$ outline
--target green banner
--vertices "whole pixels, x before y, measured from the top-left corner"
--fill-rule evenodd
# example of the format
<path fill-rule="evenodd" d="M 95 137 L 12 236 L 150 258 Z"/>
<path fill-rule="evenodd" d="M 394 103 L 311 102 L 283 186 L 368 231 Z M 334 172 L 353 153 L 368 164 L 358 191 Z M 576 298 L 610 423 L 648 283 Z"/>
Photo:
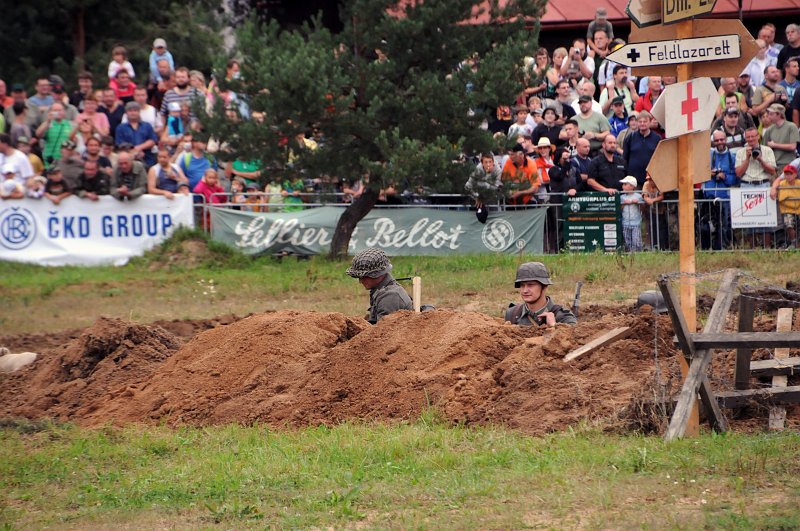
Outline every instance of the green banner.
<path fill-rule="evenodd" d="M 568 251 L 589 252 L 600 249 L 611 253 L 624 244 L 621 223 L 620 195 L 596 192 L 580 193 L 573 197 L 567 197 L 563 207 L 565 245 Z"/>
<path fill-rule="evenodd" d="M 491 212 L 487 224 L 480 224 L 473 211 L 455 211 L 421 207 L 373 209 L 357 226 L 352 235 L 349 251 L 355 253 L 369 247 L 380 247 L 390 255 L 440 255 L 494 253 L 542 253 L 546 208 L 539 208 L 502 212 Z M 302 255 L 314 255 L 328 252 L 337 222 L 343 207 L 319 207 L 291 213 L 255 213 L 238 211 L 219 207 L 210 207 L 213 239 L 229 244 L 247 254 L 275 254 L 285 252 Z"/>

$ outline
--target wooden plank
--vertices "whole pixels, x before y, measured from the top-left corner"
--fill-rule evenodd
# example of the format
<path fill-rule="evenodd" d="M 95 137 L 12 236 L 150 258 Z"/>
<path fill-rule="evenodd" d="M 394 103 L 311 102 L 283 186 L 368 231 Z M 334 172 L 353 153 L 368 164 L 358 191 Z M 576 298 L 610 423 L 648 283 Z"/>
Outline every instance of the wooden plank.
<path fill-rule="evenodd" d="M 789 386 L 781 388 L 769 388 L 738 390 L 722 392 L 717 393 L 716 397 L 721 407 L 728 408 L 740 408 L 754 403 L 779 404 L 795 404 L 800 403 L 800 386 Z"/>
<path fill-rule="evenodd" d="M 626 326 L 627 327 L 619 327 L 597 337 L 588 343 L 568 353 L 563 359 L 566 362 L 588 353 L 594 352 L 596 350 L 614 342 L 630 336 L 633 331 L 631 328 Z"/>
<path fill-rule="evenodd" d="M 793 376 L 791 375 L 800 374 L 800 357 L 793 357 L 777 360 L 773 359 L 754 361 L 750 362 L 750 372 L 752 377 L 768 377 L 780 375 Z"/>
<path fill-rule="evenodd" d="M 689 368 L 674 412 L 665 436 L 666 440 L 670 441 L 684 436 L 690 418 L 691 408 L 699 391 L 714 429 L 718 431 L 727 431 L 727 423 L 707 379 L 707 370 L 711 362 L 712 354 L 712 349 L 698 349 L 694 336 L 698 334 L 689 334 L 689 339 L 694 350 Z M 719 287 L 703 333 L 717 333 L 724 328 L 727 315 L 735 293 L 738 282 L 738 272 L 730 268 L 725 273 Z M 669 285 L 665 283 L 670 300 L 675 302 Z"/>
<path fill-rule="evenodd" d="M 680 309 L 678 302 L 678 298 L 671 286 L 667 277 L 662 275 L 658 281 L 658 285 L 661 291 L 671 319 L 678 343 L 684 355 L 679 361 L 682 376 L 685 380 L 689 370 L 688 360 L 694 355 L 694 348 L 684 316 Z M 690 436 L 695 436 L 699 434 L 699 409 L 697 400 L 694 400 L 691 409 L 688 414 L 687 427 L 684 433 Z"/>
<path fill-rule="evenodd" d="M 800 347 L 800 332 L 743 332 L 739 333 L 728 333 L 690 334 L 696 349 L 734 349 L 743 347 L 752 348 L 795 348 Z"/>
<path fill-rule="evenodd" d="M 785 408 L 781 406 L 775 406 L 770 409 L 769 422 L 769 430 L 783 430 L 785 426 L 786 412 Z M 790 308 L 781 308 L 778 310 L 776 331 L 781 332 L 791 331 L 792 325 L 793 310 Z M 788 377 L 784 375 L 775 375 L 772 380 L 772 385 L 774 389 L 787 388 Z M 789 348 L 776 348 L 774 352 L 774 360 L 786 360 L 789 356 Z"/>
<path fill-rule="evenodd" d="M 735 389 L 745 389 L 749 388 L 750 380 L 750 364 L 752 353 L 752 349 L 746 348 L 737 349 L 735 372 Z M 743 292 L 739 298 L 738 332 L 752 332 L 754 315 L 755 303 L 754 299 Z"/>

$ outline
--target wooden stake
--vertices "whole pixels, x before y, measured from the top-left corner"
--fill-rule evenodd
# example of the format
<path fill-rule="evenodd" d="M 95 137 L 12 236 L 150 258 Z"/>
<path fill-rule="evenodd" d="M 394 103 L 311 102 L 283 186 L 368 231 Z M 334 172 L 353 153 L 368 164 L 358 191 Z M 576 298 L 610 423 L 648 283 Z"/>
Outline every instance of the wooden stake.
<path fill-rule="evenodd" d="M 775 406 L 770 408 L 769 423 L 769 430 L 783 430 L 785 426 L 786 410 L 784 406 Z M 790 308 L 782 308 L 778 310 L 776 332 L 786 332 L 791 331 L 792 325 L 793 310 Z M 772 377 L 772 384 L 773 388 L 786 388 L 788 381 L 788 377 L 784 375 L 778 375 Z M 776 348 L 774 352 L 774 360 L 786 360 L 789 356 L 790 348 Z"/>
<path fill-rule="evenodd" d="M 748 348 L 737 348 L 735 371 L 735 389 L 740 390 L 748 389 L 750 385 L 750 368 L 752 353 L 752 349 Z M 742 292 L 739 297 L 738 328 L 738 332 L 753 332 L 753 326 L 755 303 L 753 298 Z"/>
<path fill-rule="evenodd" d="M 681 273 L 686 274 L 680 278 L 680 304 L 687 328 L 691 332 L 696 331 L 696 290 L 694 274 L 696 272 L 695 261 L 694 191 L 693 186 L 694 179 L 691 162 L 694 155 L 691 142 L 688 135 L 680 135 L 678 140 L 679 244 L 679 268 Z M 697 436 L 699 432 L 699 414 L 697 402 L 695 400 L 685 432 L 685 436 Z M 678 39 L 693 37 L 693 19 L 677 22 L 676 30 Z M 677 82 L 689 81 L 692 77 L 692 66 L 690 62 L 677 65 Z M 688 375 L 689 365 L 681 357 L 681 372 L 685 379 Z"/>
<path fill-rule="evenodd" d="M 421 282 L 421 277 L 415 275 L 412 279 L 412 297 L 413 307 L 415 312 L 421 312 L 421 293 L 422 289 Z"/>

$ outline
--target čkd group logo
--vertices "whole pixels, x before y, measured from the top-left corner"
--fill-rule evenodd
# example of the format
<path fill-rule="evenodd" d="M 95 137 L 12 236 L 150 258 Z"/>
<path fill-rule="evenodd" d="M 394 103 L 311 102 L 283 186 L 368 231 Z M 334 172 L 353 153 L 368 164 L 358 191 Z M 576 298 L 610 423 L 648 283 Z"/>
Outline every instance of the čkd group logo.
<path fill-rule="evenodd" d="M 36 225 L 36 221 L 33 215 L 29 210 L 19 207 L 11 207 L 0 211 L 0 245 L 8 249 L 16 251 L 28 247 L 35 239 L 37 229 Z"/>

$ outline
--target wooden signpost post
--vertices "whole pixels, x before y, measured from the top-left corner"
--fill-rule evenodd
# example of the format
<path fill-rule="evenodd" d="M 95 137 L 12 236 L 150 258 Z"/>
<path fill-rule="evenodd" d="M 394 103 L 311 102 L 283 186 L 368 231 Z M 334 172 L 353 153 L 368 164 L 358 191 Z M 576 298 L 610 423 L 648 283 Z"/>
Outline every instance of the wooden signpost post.
<path fill-rule="evenodd" d="M 713 11 L 715 0 L 661 0 L 660 25 L 641 24 L 644 19 L 652 24 L 652 2 L 630 1 L 628 11 L 632 19 L 630 42 L 626 48 L 615 52 L 617 59 L 609 58 L 631 66 L 633 76 L 676 76 L 679 83 L 692 81 L 697 77 L 737 77 L 758 50 L 753 38 L 738 20 L 696 20 L 692 17 Z M 694 197 L 693 183 L 707 180 L 711 175 L 695 175 L 695 161 L 697 157 L 709 158 L 709 149 L 697 150 L 691 134 L 680 134 L 677 138 L 677 186 L 679 197 L 679 250 L 681 279 L 680 284 L 680 304 L 686 327 L 691 332 L 696 331 L 696 315 Z M 685 99 L 670 98 L 663 102 L 665 115 L 676 120 L 683 118 L 687 131 L 697 130 L 693 121 L 699 108 L 699 102 L 694 93 L 684 90 Z M 699 417 L 696 400 L 685 431 L 679 435 L 696 435 L 699 431 Z M 689 365 L 681 358 L 684 379 L 689 371 Z M 704 130 L 711 124 L 704 124 Z"/>

